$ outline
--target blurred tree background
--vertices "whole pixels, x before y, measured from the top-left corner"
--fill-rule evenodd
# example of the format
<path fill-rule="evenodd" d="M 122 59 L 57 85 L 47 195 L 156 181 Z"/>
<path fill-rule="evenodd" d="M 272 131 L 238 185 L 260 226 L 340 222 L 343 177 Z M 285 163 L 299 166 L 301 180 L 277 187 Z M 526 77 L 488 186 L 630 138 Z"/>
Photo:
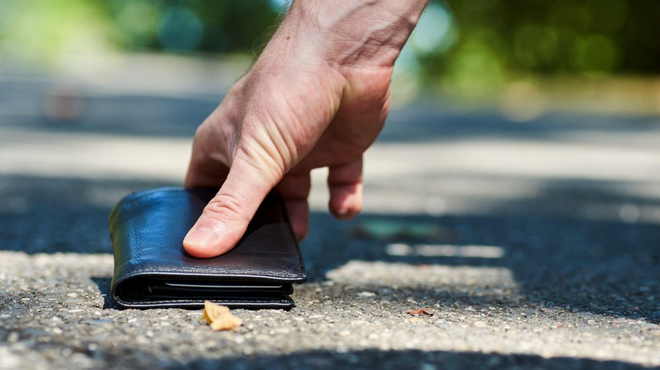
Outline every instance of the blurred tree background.
<path fill-rule="evenodd" d="M 554 77 L 596 79 L 625 75 L 648 76 L 660 73 L 660 39 L 657 28 L 660 11 L 660 1 L 654 0 L 434 0 L 426 11 L 398 61 L 394 80 L 400 91 L 424 89 L 471 97 L 484 96 L 500 90 L 515 80 Z M 146 52 L 206 55 L 233 53 L 255 54 L 268 37 L 287 5 L 283 0 L 29 0 L 0 0 L 0 56 L 37 64 L 57 63 L 58 58 L 68 53 Z"/>

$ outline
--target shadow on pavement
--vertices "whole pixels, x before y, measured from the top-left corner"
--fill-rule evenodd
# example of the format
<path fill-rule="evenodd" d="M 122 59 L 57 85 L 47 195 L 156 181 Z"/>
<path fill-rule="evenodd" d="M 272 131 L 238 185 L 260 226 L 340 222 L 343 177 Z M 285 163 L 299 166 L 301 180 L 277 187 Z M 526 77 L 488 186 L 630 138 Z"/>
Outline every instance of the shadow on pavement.
<path fill-rule="evenodd" d="M 129 193 L 154 187 L 180 185 L 165 182 L 90 180 L 63 178 L 44 178 L 28 176 L 0 176 L 0 246 L 0 250 L 22 251 L 30 254 L 41 253 L 71 252 L 76 253 L 112 253 L 107 224 L 110 211 L 116 202 Z"/>
<path fill-rule="evenodd" d="M 356 261 L 365 262 L 348 270 L 357 273 L 360 269 L 377 268 L 379 263 L 387 263 L 380 268 L 404 275 L 397 267 L 403 264 L 421 267 L 417 273 L 429 275 L 427 280 L 432 281 L 434 274 L 448 283 L 434 285 L 415 280 L 423 306 L 445 299 L 464 301 L 466 306 L 475 304 L 484 308 L 493 305 L 527 304 L 533 307 L 560 307 L 570 311 L 582 311 L 605 315 L 642 318 L 654 323 L 660 322 L 660 311 L 655 303 L 660 291 L 660 250 L 657 242 L 660 238 L 660 228 L 654 225 L 628 225 L 615 222 L 530 216 L 453 216 L 443 217 L 386 215 L 364 215 L 357 222 L 382 220 L 413 224 L 435 224 L 457 232 L 457 239 L 430 243 L 406 240 L 378 241 L 335 236 L 350 235 L 350 225 L 340 224 L 333 231 L 315 232 L 319 224 L 332 224 L 332 220 L 327 215 L 314 215 L 310 240 L 303 243 L 303 252 L 312 281 L 322 281 L 326 272 L 336 275 Z M 415 251 L 416 247 L 433 254 L 433 246 L 442 249 L 480 246 L 501 248 L 504 254 L 501 258 L 453 257 L 426 255 L 391 255 L 392 245 Z M 462 271 L 443 271 L 429 272 L 429 266 L 441 266 L 473 269 L 469 276 L 477 280 L 468 283 L 452 282 L 451 275 Z M 365 287 L 373 284 L 374 279 L 354 280 L 344 276 L 342 282 Z M 514 285 L 518 297 L 505 297 L 497 293 L 503 286 Z M 511 274 L 512 285 L 496 280 L 503 270 Z M 392 280 L 391 284 L 407 286 L 405 282 Z M 488 279 L 494 279 L 492 284 L 488 285 Z"/>
<path fill-rule="evenodd" d="M 660 133 L 660 120 L 654 116 L 627 117 L 608 115 L 584 114 L 550 114 L 525 122 L 514 122 L 497 113 L 471 113 L 443 111 L 436 109 L 414 108 L 395 110 L 391 112 L 384 130 L 379 137 L 378 142 L 429 142 L 480 139 L 526 139 L 546 141 L 570 140 L 571 136 L 588 130 L 613 135 L 649 133 Z"/>
<path fill-rule="evenodd" d="M 387 350 L 368 349 L 360 351 L 351 351 L 343 353 L 324 351 L 299 352 L 287 355 L 235 358 L 219 360 L 207 359 L 202 359 L 171 367 L 171 369 L 209 368 L 246 369 L 343 369 L 462 369 L 485 369 L 489 368 L 506 369 L 559 369 L 563 370 L 580 369 L 647 369 L 643 366 L 617 361 L 599 361 L 590 359 L 568 358 L 564 357 L 546 358 L 535 355 L 511 355 L 489 354 L 473 352 L 424 351 L 416 350 Z"/>
<path fill-rule="evenodd" d="M 111 287 L 112 277 L 98 276 L 93 276 L 90 278 L 94 284 L 96 284 L 103 297 L 104 302 L 103 303 L 103 309 L 121 309 L 117 303 L 112 299 L 111 294 Z"/>
<path fill-rule="evenodd" d="M 88 94 L 81 92 L 82 113 L 75 120 L 59 122 L 46 118 L 41 110 L 41 100 L 48 89 L 47 85 L 20 82 L 13 84 L 9 82 L 4 91 L 24 91 L 23 100 L 32 101 L 33 110 L 22 112 L 12 105 L 12 99 L 0 105 L 0 126 L 48 132 L 67 132 L 159 137 L 183 137 L 192 138 L 198 125 L 215 109 L 222 100 L 221 96 L 198 96 L 180 97 L 98 94 Z M 379 137 L 378 142 L 431 142 L 486 138 L 506 138 L 542 140 L 567 140 L 575 133 L 594 130 L 617 137 L 627 134 L 660 134 L 660 121 L 655 116 L 626 117 L 622 116 L 587 114 L 555 114 L 543 116 L 528 122 L 512 122 L 500 113 L 468 113 L 446 109 L 439 111 L 437 106 L 430 107 L 422 105 L 393 110 L 389 116 L 387 124 Z"/>
<path fill-rule="evenodd" d="M 645 319 L 654 323 L 660 322 L 660 312 L 654 302 L 660 294 L 660 227 L 652 224 L 628 224 L 617 221 L 590 219 L 564 213 L 545 213 L 533 199 L 508 209 L 505 203 L 493 208 L 486 215 L 457 215 L 447 216 L 366 214 L 351 222 L 341 223 L 322 213 L 312 213 L 310 237 L 301 244 L 310 280 L 319 282 L 327 278 L 325 274 L 354 262 L 373 262 L 411 266 L 471 267 L 479 271 L 493 269 L 508 271 L 520 298 L 519 303 L 542 307 L 559 307 L 598 314 Z M 158 182 L 119 181 L 39 178 L 35 177 L 1 176 L 0 184 L 0 250 L 23 251 L 27 253 L 112 253 L 107 231 L 107 218 L 111 208 L 121 197 L 133 191 L 159 186 L 177 185 Z M 379 238 L 355 232 L 367 223 L 385 221 L 410 225 L 431 224 L 450 231 L 450 239 Z M 392 253 L 391 244 L 400 244 L 413 249 L 419 245 L 449 245 L 455 248 L 466 246 L 492 246 L 501 249 L 504 255 L 498 258 Z M 419 297 L 428 297 L 428 302 L 445 299 L 453 294 L 460 301 L 465 293 L 484 305 L 496 303 L 491 297 L 496 286 L 479 286 L 483 298 L 474 297 L 473 288 L 439 281 L 418 285 Z M 561 187 L 551 186 L 537 196 L 537 201 L 550 203 L 568 199 L 561 191 Z M 108 293 L 109 281 L 99 277 L 96 282 L 102 292 Z M 645 200 L 638 197 L 635 201 L 642 205 Z"/>

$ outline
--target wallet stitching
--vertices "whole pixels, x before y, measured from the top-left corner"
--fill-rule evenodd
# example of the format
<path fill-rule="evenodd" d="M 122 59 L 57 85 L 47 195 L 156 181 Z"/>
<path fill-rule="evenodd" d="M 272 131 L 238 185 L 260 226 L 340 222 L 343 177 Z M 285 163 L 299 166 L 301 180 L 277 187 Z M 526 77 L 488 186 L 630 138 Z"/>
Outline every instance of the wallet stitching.
<path fill-rule="evenodd" d="M 179 300 L 165 301 L 154 301 L 144 302 L 117 300 L 117 303 L 124 308 L 150 308 L 159 307 L 163 308 L 172 307 L 203 307 L 203 301 L 183 301 Z M 285 300 L 285 299 L 266 302 L 260 301 L 254 301 L 244 300 L 240 301 L 224 300 L 210 300 L 216 302 L 223 303 L 228 306 L 254 308 L 291 308 L 295 307 L 295 302 L 292 300 Z"/>
<path fill-rule="evenodd" d="M 191 299 L 185 300 L 165 299 L 161 300 L 139 301 L 126 300 L 121 298 L 120 296 L 112 296 L 118 304 L 124 307 L 144 307 L 181 305 L 190 306 L 203 306 L 203 300 L 197 300 Z M 270 305 L 292 307 L 296 304 L 295 303 L 289 294 L 283 294 L 282 298 L 262 299 L 258 300 L 242 299 L 209 299 L 210 301 L 219 302 L 224 302 L 230 304 L 238 304 L 245 303 L 251 306 L 259 306 Z"/>
<path fill-rule="evenodd" d="M 174 272 L 170 271 L 162 271 L 154 269 L 144 268 L 136 269 L 132 272 L 123 276 L 121 282 L 124 282 L 130 279 L 138 277 L 142 275 L 176 275 L 179 273 L 184 272 L 196 277 L 224 277 L 223 275 L 204 273 L 197 273 L 188 271 L 184 271 L 180 269 Z M 287 276 L 253 275 L 249 274 L 241 275 L 233 274 L 227 277 L 251 278 L 255 278 L 259 279 L 263 278 L 263 280 L 268 281 L 272 280 L 275 281 L 282 281 L 288 283 L 300 283 L 304 282 L 304 277 L 297 276 L 293 274 Z"/>
<path fill-rule="evenodd" d="M 142 304 L 146 305 L 162 303 L 163 304 L 169 304 L 182 303 L 195 304 L 202 303 L 206 300 L 217 302 L 244 303 L 260 304 L 263 302 L 278 303 L 288 303 L 292 301 L 292 299 L 281 298 L 265 299 L 221 299 L 223 298 L 216 299 L 212 298 L 210 299 L 190 299 L 186 300 L 176 299 L 164 300 L 132 301 L 128 301 L 122 300 L 122 302 L 127 302 L 130 304 Z"/>

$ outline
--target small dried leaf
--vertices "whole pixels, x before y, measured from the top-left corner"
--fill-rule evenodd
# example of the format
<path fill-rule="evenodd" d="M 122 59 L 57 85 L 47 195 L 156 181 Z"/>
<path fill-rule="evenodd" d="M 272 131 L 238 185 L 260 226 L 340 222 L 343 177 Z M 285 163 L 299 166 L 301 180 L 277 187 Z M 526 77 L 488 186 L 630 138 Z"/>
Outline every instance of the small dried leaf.
<path fill-rule="evenodd" d="M 209 301 L 205 301 L 203 317 L 208 324 L 210 324 L 211 328 L 216 331 L 223 330 L 232 330 L 242 325 L 242 320 L 231 313 L 228 307 L 216 304 Z"/>
<path fill-rule="evenodd" d="M 408 311 L 407 314 L 412 315 L 417 315 L 419 316 L 424 315 L 429 316 L 433 316 L 433 313 L 429 312 L 430 308 L 424 308 L 416 310 Z"/>

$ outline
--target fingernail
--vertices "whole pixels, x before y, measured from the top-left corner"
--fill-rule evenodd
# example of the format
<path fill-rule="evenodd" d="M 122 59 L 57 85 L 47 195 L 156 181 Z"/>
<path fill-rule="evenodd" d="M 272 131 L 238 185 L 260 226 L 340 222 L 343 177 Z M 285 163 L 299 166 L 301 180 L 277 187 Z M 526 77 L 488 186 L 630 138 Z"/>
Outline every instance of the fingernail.
<path fill-rule="evenodd" d="M 194 230 L 185 237 L 184 242 L 189 245 L 202 246 L 207 246 L 215 244 L 218 238 L 217 234 L 210 228 L 201 227 Z"/>

